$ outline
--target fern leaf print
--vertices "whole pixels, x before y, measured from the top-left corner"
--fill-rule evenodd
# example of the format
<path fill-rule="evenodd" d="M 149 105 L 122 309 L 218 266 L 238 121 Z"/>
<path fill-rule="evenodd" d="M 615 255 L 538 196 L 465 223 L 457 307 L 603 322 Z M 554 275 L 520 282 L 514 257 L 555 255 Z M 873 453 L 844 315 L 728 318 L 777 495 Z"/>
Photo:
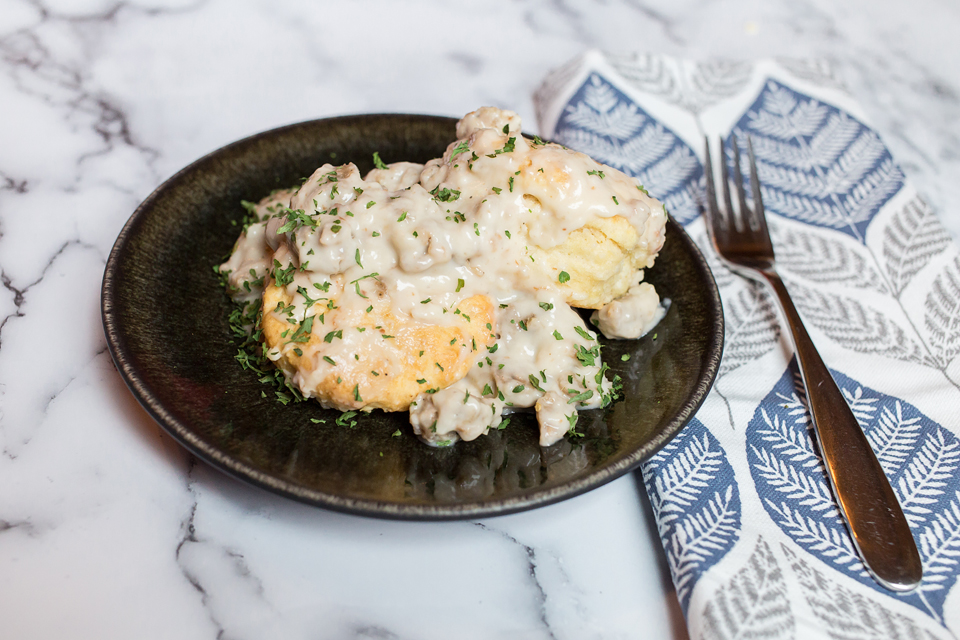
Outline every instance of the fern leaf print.
<path fill-rule="evenodd" d="M 935 358 L 940 366 L 947 367 L 960 352 L 960 258 L 956 257 L 935 279 L 925 302 L 925 313 L 924 324 L 929 334 L 928 341 Z"/>
<path fill-rule="evenodd" d="M 791 281 L 790 286 L 791 297 L 807 319 L 843 347 L 862 353 L 880 355 L 909 362 L 921 363 L 925 360 L 920 346 L 901 326 L 879 311 L 862 303 L 856 299 L 806 287 Z"/>
<path fill-rule="evenodd" d="M 877 392 L 838 372 L 831 371 L 866 434 L 892 484 L 918 542 L 925 571 L 924 580 L 915 592 L 894 595 L 882 589 L 868 576 L 853 547 L 831 493 L 825 471 L 813 443 L 809 418 L 803 398 L 799 395 L 796 366 L 794 361 L 757 409 L 747 428 L 747 458 L 759 497 L 769 516 L 789 538 L 821 561 L 862 584 L 910 604 L 941 622 L 946 593 L 960 575 L 960 440 L 904 400 Z"/>
<path fill-rule="evenodd" d="M 735 295 L 727 296 L 724 305 L 725 325 L 724 354 L 717 377 L 721 377 L 738 368 L 761 357 L 775 348 L 780 334 L 780 327 L 773 302 L 768 292 L 758 283 L 749 283 Z"/>
<path fill-rule="evenodd" d="M 864 242 L 866 227 L 880 209 L 903 185 L 903 176 L 877 134 L 850 115 L 833 106 L 798 92 L 770 78 L 754 103 L 734 127 L 734 134 L 742 138 L 750 135 L 756 152 L 764 202 L 769 211 L 810 224 L 838 230 Z"/>
<path fill-rule="evenodd" d="M 741 512 L 739 490 L 732 467 L 718 441 L 699 420 L 693 419 L 676 438 L 642 465 L 643 480 L 650 497 L 659 533 L 682 608 L 687 609 L 693 586 L 700 577 L 732 548 L 739 536 L 741 525 Z"/>
<path fill-rule="evenodd" d="M 885 604 L 850 590 L 827 576 L 785 545 L 780 546 L 799 585 L 807 604 L 830 637 L 845 640 L 890 640 L 913 639 L 936 640 L 947 637 L 923 628 L 908 617 L 890 610 Z"/>
<path fill-rule="evenodd" d="M 747 562 L 715 595 L 707 604 L 703 613 L 704 628 L 701 636 L 702 640 L 735 640 L 741 638 L 759 638 L 780 639 L 794 638 L 796 624 L 787 592 L 786 582 L 777 561 L 766 542 L 761 537 Z"/>
<path fill-rule="evenodd" d="M 920 270 L 936 255 L 950 245 L 950 236 L 925 202 L 918 197 L 911 200 L 896 213 L 883 231 L 883 245 L 882 252 L 888 277 L 894 289 L 894 294 L 898 296 Z"/>
<path fill-rule="evenodd" d="M 838 234 L 826 234 L 804 229 L 798 225 L 776 224 L 771 223 L 771 234 L 775 246 L 778 268 L 817 283 L 835 283 L 855 288 L 870 289 L 883 293 L 888 293 L 882 278 L 874 268 L 860 245 L 851 246 L 853 242 Z"/>

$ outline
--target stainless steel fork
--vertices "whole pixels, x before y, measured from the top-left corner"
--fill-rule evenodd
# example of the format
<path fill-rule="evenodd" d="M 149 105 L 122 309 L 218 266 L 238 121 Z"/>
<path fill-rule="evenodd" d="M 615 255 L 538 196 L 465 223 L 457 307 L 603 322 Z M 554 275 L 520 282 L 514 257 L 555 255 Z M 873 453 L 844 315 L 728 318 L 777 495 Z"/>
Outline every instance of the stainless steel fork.
<path fill-rule="evenodd" d="M 708 228 L 717 252 L 734 271 L 749 278 L 767 283 L 775 293 L 794 344 L 815 434 L 837 503 L 850 531 L 855 546 L 869 572 L 879 584 L 893 591 L 909 591 L 918 586 L 922 577 L 922 565 L 916 545 L 897 499 L 865 435 L 813 344 L 785 287 L 775 268 L 774 253 L 764 212 L 752 143 L 748 137 L 749 159 L 753 209 L 748 208 L 743 186 L 738 145 L 734 137 L 733 152 L 734 181 L 738 207 L 734 209 L 729 186 L 730 180 L 724 155 L 724 142 L 720 139 L 721 171 L 724 211 L 718 206 L 709 142 L 705 138 Z"/>

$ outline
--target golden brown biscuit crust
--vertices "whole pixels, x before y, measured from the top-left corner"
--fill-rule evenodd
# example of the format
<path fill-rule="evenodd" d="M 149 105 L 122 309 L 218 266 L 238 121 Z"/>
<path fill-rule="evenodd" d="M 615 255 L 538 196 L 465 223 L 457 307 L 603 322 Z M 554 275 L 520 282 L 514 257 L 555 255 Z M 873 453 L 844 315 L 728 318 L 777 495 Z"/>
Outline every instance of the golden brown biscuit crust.
<path fill-rule="evenodd" d="M 496 338 L 494 305 L 486 296 L 478 295 L 462 300 L 451 314 L 451 325 L 431 325 L 395 315 L 386 295 L 371 297 L 372 311 L 359 316 L 317 303 L 312 311 L 325 314 L 323 324 L 315 321 L 307 342 L 291 343 L 290 335 L 297 326 L 288 322 L 285 315 L 274 312 L 279 303 L 290 305 L 294 297 L 283 287 L 276 287 L 271 280 L 264 289 L 262 326 L 266 350 L 280 352 L 276 364 L 292 378 L 315 383 L 300 387 L 306 396 L 316 396 L 322 404 L 342 410 L 369 410 L 377 408 L 392 411 L 406 410 L 418 394 L 449 386 L 466 375 L 486 346 L 493 344 Z M 360 331 L 375 342 L 376 348 L 363 348 L 346 358 L 331 339 L 328 343 L 323 337 L 330 331 Z M 334 365 L 324 360 L 324 356 L 334 360 Z"/>

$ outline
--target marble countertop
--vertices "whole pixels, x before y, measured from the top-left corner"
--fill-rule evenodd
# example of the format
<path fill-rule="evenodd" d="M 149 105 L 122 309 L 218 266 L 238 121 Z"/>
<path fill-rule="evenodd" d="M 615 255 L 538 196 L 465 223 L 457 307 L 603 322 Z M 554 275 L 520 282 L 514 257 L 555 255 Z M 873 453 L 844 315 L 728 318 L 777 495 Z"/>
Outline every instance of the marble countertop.
<path fill-rule="evenodd" d="M 477 521 L 446 523 L 389 522 L 337 514 L 299 504 L 242 484 L 194 460 L 155 424 L 127 391 L 107 353 L 98 307 L 104 261 L 123 224 L 140 201 L 182 166 L 235 139 L 287 123 L 340 114 L 396 111 L 458 116 L 484 103 L 516 110 L 535 131 L 532 94 L 548 71 L 589 48 L 660 52 L 692 58 L 821 57 L 833 62 L 899 162 L 956 238 L 960 234 L 960 49 L 955 44 L 960 8 L 949 0 L 873 1 L 667 2 L 375 1 L 329 4 L 298 2 L 6 0 L 0 16 L 0 552 L 2 636 L 13 638 L 666 638 L 686 636 L 639 478 L 627 476 L 588 494 L 537 511 Z"/>

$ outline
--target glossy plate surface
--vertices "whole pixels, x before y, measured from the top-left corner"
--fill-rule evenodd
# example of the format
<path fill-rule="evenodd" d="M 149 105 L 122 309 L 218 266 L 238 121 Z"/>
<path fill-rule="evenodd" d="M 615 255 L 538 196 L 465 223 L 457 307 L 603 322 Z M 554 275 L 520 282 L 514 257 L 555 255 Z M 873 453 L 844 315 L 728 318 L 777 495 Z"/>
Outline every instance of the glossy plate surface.
<path fill-rule="evenodd" d="M 212 267 L 226 258 L 239 232 L 240 200 L 257 201 L 274 189 L 296 184 L 324 163 L 355 162 L 363 173 L 372 168 L 372 153 L 377 150 L 386 162 L 405 160 L 423 162 L 440 155 L 455 136 L 455 119 L 412 115 L 362 115 L 312 121 L 273 130 L 233 143 L 193 163 L 163 184 L 140 205 L 122 231 L 109 257 L 103 281 L 102 315 L 111 355 L 132 393 L 158 423 L 196 456 L 240 479 L 294 499 L 337 510 L 377 517 L 442 520 L 503 514 L 549 504 L 595 488 L 631 470 L 674 436 L 699 408 L 717 373 L 723 340 L 723 320 L 718 292 L 706 262 L 685 232 L 670 219 L 664 249 L 646 278 L 672 303 L 665 318 L 651 334 L 637 341 L 604 341 L 603 358 L 624 381 L 624 398 L 604 410 L 582 412 L 578 428 L 585 436 L 540 449 L 534 414 L 515 414 L 508 429 L 445 449 L 428 448 L 414 437 L 405 413 L 362 415 L 353 429 L 333 423 L 339 412 L 324 410 L 315 401 L 284 406 L 233 358 L 237 349 L 226 322 L 231 306 Z"/>

